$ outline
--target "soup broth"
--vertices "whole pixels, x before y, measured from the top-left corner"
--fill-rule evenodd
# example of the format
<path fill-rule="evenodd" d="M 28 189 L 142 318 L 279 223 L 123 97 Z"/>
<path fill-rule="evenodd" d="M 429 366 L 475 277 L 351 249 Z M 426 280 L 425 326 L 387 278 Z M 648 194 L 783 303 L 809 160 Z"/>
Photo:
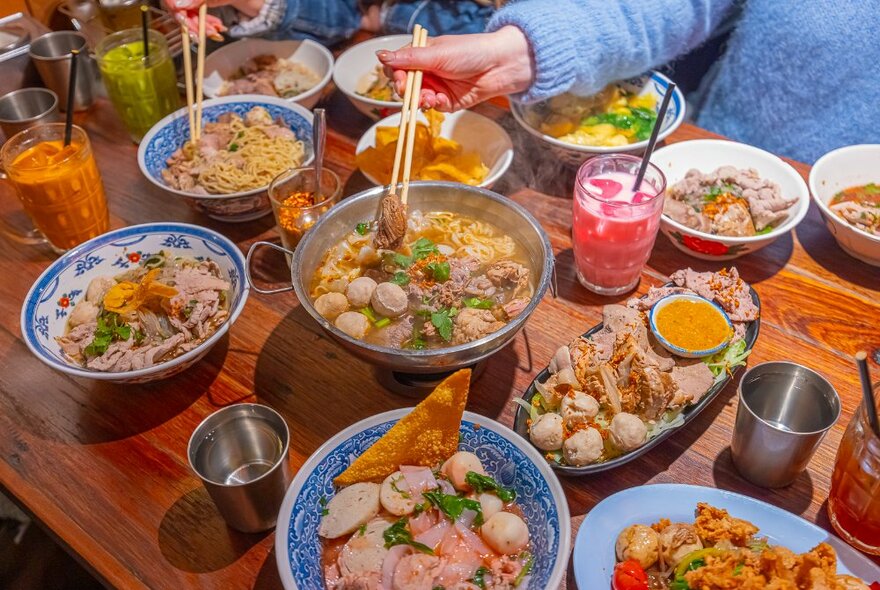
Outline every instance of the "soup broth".
<path fill-rule="evenodd" d="M 391 348 L 434 349 L 457 345 L 479 339 L 498 330 L 525 310 L 534 294 L 534 274 L 525 251 L 514 239 L 492 224 L 450 212 L 416 212 L 411 213 L 405 244 L 397 251 L 377 250 L 373 247 L 375 228 L 372 223 L 360 223 L 327 253 L 312 279 L 310 293 L 317 311 L 347 334 L 372 344 Z"/>
<path fill-rule="evenodd" d="M 851 187 L 839 192 L 832 197 L 829 206 L 835 213 L 852 225 L 861 230 L 874 235 L 880 236 L 880 184 L 870 183 L 869 184 Z"/>

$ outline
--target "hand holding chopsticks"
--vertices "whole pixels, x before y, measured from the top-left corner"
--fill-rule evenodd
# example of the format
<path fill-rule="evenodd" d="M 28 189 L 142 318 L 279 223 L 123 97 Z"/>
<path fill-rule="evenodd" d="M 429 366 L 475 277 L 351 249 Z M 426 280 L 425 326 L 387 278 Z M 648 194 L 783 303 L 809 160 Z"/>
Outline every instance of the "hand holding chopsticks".
<path fill-rule="evenodd" d="M 406 232 L 407 220 L 406 209 L 411 171 L 423 75 L 421 70 L 409 70 L 407 74 L 399 126 L 398 137 L 390 182 L 386 194 L 381 201 L 375 243 L 376 247 L 382 249 L 396 248 L 401 244 Z M 427 30 L 416 24 L 413 33 L 413 47 L 425 47 L 427 43 Z M 401 193 L 398 197 L 396 192 L 401 172 L 401 159 L 403 163 Z"/>

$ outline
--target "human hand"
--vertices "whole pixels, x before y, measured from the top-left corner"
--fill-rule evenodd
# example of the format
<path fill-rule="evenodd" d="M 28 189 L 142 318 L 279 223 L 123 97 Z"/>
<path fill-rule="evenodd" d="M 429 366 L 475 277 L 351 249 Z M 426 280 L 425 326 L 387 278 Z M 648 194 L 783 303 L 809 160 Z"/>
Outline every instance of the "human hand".
<path fill-rule="evenodd" d="M 425 71 L 420 100 L 420 108 L 432 108 L 447 112 L 469 108 L 492 97 L 524 91 L 532 84 L 535 74 L 535 67 L 528 40 L 518 27 L 506 26 L 492 33 L 442 36 L 429 39 L 426 48 L 406 47 L 396 51 L 380 51 L 376 55 L 394 81 L 398 94 L 403 96 L 405 89 L 406 71 L 419 69 Z"/>
<path fill-rule="evenodd" d="M 255 17 L 262 7 L 264 0 L 164 0 L 165 5 L 181 24 L 185 25 L 191 33 L 198 34 L 198 8 L 205 3 L 210 8 L 230 5 L 249 18 Z M 206 16 L 206 35 L 210 38 L 217 40 L 222 40 L 221 33 L 227 29 L 220 19 L 210 14 Z"/>

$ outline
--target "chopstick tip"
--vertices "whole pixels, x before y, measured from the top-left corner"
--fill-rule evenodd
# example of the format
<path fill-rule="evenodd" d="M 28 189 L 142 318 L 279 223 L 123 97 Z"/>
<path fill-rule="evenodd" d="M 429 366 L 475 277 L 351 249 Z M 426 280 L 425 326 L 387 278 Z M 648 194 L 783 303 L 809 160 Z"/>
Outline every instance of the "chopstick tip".
<path fill-rule="evenodd" d="M 862 350 L 856 353 L 855 356 L 856 361 L 861 362 L 866 360 L 868 355 L 867 356 L 867 352 Z"/>

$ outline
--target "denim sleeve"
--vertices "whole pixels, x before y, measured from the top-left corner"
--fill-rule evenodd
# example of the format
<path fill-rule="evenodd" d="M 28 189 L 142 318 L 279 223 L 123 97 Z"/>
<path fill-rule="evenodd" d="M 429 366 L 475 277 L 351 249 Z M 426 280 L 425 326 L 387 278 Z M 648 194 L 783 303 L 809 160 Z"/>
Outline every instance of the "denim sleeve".
<path fill-rule="evenodd" d="M 257 35 L 277 39 L 289 39 L 310 38 L 329 45 L 348 39 L 361 27 L 361 13 L 356 0 L 266 0 L 258 16 L 252 19 L 242 20 L 229 30 L 233 36 L 250 36 Z"/>
<path fill-rule="evenodd" d="M 382 31 L 386 34 L 409 34 L 416 23 L 426 27 L 431 36 L 454 34 L 466 34 L 483 32 L 494 10 L 491 6 L 483 5 L 473 0 L 402 0 L 394 2 L 386 2 L 382 9 Z"/>
<path fill-rule="evenodd" d="M 613 3 L 606 0 L 519 0 L 506 5 L 490 19 L 486 30 L 493 31 L 509 24 L 520 28 L 529 40 L 535 58 L 536 78 L 531 87 L 515 98 L 524 102 L 541 100 L 568 91 L 584 94 L 593 94 L 612 81 L 638 75 L 701 44 L 723 20 L 737 0 L 619 0 Z"/>

